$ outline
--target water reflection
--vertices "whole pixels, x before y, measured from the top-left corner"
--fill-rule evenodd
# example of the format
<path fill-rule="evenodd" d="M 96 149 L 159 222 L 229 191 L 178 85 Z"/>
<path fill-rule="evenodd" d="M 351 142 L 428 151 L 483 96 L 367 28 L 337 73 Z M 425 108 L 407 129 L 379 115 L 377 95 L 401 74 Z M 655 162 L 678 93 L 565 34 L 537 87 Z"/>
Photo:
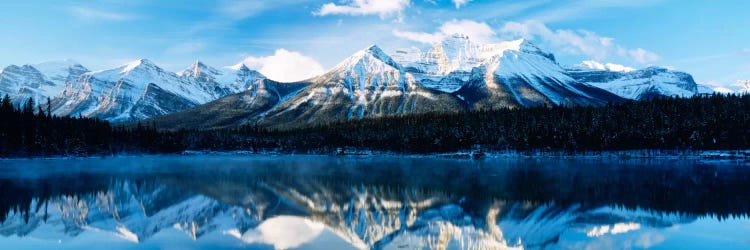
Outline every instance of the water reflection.
<path fill-rule="evenodd" d="M 48 247 L 49 242 L 65 247 L 130 242 L 121 248 L 136 248 L 162 244 L 182 243 L 187 247 L 235 248 L 380 249 L 446 249 L 637 248 L 681 246 L 680 233 L 703 234 L 712 232 L 677 230 L 689 225 L 705 223 L 729 230 L 731 222 L 739 222 L 745 233 L 750 232 L 750 223 L 745 219 L 750 208 L 750 171 L 742 164 L 681 161 L 519 160 L 472 161 L 408 158 L 345 158 L 289 156 L 240 158 L 217 157 L 191 158 L 160 157 L 74 160 L 24 160 L 4 161 L 0 170 L 0 233 L 6 246 Z M 721 245 L 726 248 L 748 247 L 749 237 L 738 236 Z M 718 230 L 708 237 L 727 234 Z M 703 244 L 717 243 L 707 239 Z"/>

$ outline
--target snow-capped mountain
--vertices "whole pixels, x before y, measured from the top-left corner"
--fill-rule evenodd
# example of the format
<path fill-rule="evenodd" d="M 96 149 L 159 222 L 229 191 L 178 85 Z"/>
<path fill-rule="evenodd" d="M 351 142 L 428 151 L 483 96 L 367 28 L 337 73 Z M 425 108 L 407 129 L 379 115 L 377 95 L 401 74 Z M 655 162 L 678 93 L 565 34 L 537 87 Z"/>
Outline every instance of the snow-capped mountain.
<path fill-rule="evenodd" d="M 285 102 L 270 110 L 261 121 L 263 124 L 279 126 L 322 123 L 387 115 L 436 111 L 454 111 L 463 109 L 462 103 L 456 98 L 447 94 L 421 87 L 412 75 L 404 71 L 403 67 L 378 47 L 373 45 L 354 54 L 337 65 L 327 73 L 309 80 L 311 85 Z"/>
<path fill-rule="evenodd" d="M 544 104 L 563 105 L 597 105 L 612 101 L 617 101 L 617 97 L 579 83 L 565 74 L 565 70 L 559 66 L 552 54 L 543 51 L 525 39 L 491 44 L 477 44 L 464 35 L 456 34 L 435 45 L 425 53 L 415 48 L 399 50 L 395 52 L 400 63 L 425 87 L 454 94 L 468 103 L 470 109 L 479 109 L 532 106 Z"/>
<path fill-rule="evenodd" d="M 250 69 L 243 64 L 236 65 L 236 66 L 217 69 L 207 65 L 197 60 L 194 64 L 184 70 L 177 73 L 180 76 L 188 79 L 192 81 L 200 83 L 200 85 L 214 88 L 213 92 L 220 93 L 222 96 L 234 93 L 238 93 L 246 90 L 257 81 L 262 79 L 266 79 L 266 77 L 257 71 Z"/>
<path fill-rule="evenodd" d="M 178 74 L 166 71 L 147 59 L 140 59 L 113 69 L 87 73 L 82 75 L 77 81 L 68 84 L 54 103 L 54 113 L 58 115 L 80 115 L 88 117 L 95 117 L 115 122 L 123 122 L 140 120 L 156 116 L 174 113 L 217 99 L 231 93 L 244 91 L 249 84 L 263 78 L 260 74 L 246 68 L 242 68 L 238 70 L 226 70 L 222 72 L 198 62 Z"/>
<path fill-rule="evenodd" d="M 411 73 L 417 78 L 420 83 L 426 87 L 448 92 L 454 92 L 461 87 L 468 81 L 470 72 L 474 69 L 485 65 L 492 64 L 497 57 L 502 57 L 505 51 L 510 50 L 520 50 L 524 40 L 518 40 L 493 44 L 481 44 L 475 43 L 468 38 L 470 37 L 460 34 L 454 34 L 443 41 L 434 45 L 425 52 L 423 52 L 418 48 L 398 49 L 393 54 L 397 62 L 403 65 Z M 450 75 L 453 79 L 446 82 L 443 78 Z"/>
<path fill-rule="evenodd" d="M 297 83 L 281 83 L 273 81 L 240 63 L 232 67 L 214 68 L 198 61 L 178 73 L 169 72 L 144 59 L 112 69 L 92 72 L 70 60 L 32 65 L 6 67 L 0 74 L 0 94 L 9 93 L 16 100 L 32 97 L 38 100 L 53 97 L 53 112 L 58 115 L 79 115 L 117 122 L 127 122 L 174 114 L 163 120 L 164 128 L 210 128 L 249 123 L 272 127 L 292 127 L 398 114 L 433 112 L 449 112 L 548 105 L 601 105 L 626 99 L 645 99 L 661 95 L 692 96 L 700 91 L 690 75 L 661 68 L 633 69 L 620 65 L 585 62 L 575 68 L 565 69 L 558 64 L 554 56 L 524 39 L 490 44 L 476 43 L 464 35 L 455 34 L 423 51 L 415 47 L 397 50 L 390 55 L 374 45 L 357 52 L 322 75 Z"/>
<path fill-rule="evenodd" d="M 599 105 L 623 100 L 612 93 L 580 83 L 566 74 L 565 70 L 557 64 L 552 54 L 547 53 L 525 40 L 518 40 L 504 43 L 483 45 L 472 43 L 466 36 L 457 35 L 434 46 L 425 54 L 414 48 L 399 51 L 395 59 L 374 45 L 353 54 L 324 74 L 297 84 L 310 84 L 305 88 L 286 96 L 276 95 L 267 105 L 247 106 L 246 96 L 257 96 L 249 92 L 224 98 L 200 108 L 193 109 L 164 119 L 156 119 L 149 121 L 162 128 L 183 128 L 182 124 L 193 124 L 203 121 L 194 128 L 206 128 L 218 124 L 236 124 L 240 121 L 263 126 L 287 128 L 389 115 L 434 112 L 453 112 L 482 109 L 535 106 L 544 104 L 555 105 Z M 212 114 L 208 111 L 216 111 L 227 115 Z M 243 119 L 236 119 L 239 114 L 243 115 Z M 237 111 L 249 107 L 246 111 Z"/>
<path fill-rule="evenodd" d="M 17 104 L 32 98 L 38 103 L 46 102 L 46 98 L 55 98 L 65 88 L 66 84 L 74 81 L 89 70 L 77 63 L 71 60 L 64 60 L 60 61 L 50 61 L 32 65 L 22 65 L 24 66 L 11 65 L 4 68 L 0 73 L 0 95 L 8 95 Z"/>
<path fill-rule="evenodd" d="M 750 80 L 740 80 L 731 85 L 736 88 L 735 89 L 734 92 L 741 93 L 746 93 L 750 92 Z"/>
<path fill-rule="evenodd" d="M 590 69 L 578 67 L 567 70 L 569 75 L 581 82 L 606 90 L 624 98 L 635 100 L 649 99 L 661 96 L 669 96 L 690 97 L 699 93 L 698 86 L 690 74 L 657 67 L 651 67 L 639 70 L 619 71 L 608 69 L 603 70 L 599 69 Z"/>
<path fill-rule="evenodd" d="M 709 83 L 703 84 L 698 84 L 698 92 L 701 94 L 712 94 L 716 93 L 725 94 L 741 94 L 750 93 L 750 80 L 739 80 L 734 83 L 727 85 L 707 84 Z"/>
<path fill-rule="evenodd" d="M 601 105 L 611 102 L 619 102 L 620 98 L 612 94 L 579 82 L 567 75 L 565 70 L 556 62 L 553 55 L 543 51 L 528 41 L 517 41 L 518 46 L 503 51 L 502 55 L 494 57 L 481 67 L 475 69 L 472 73 L 473 77 L 470 82 L 454 93 L 461 96 L 470 103 L 472 109 L 492 109 L 508 107 L 525 107 L 543 105 L 563 105 L 567 106 L 586 105 Z"/>

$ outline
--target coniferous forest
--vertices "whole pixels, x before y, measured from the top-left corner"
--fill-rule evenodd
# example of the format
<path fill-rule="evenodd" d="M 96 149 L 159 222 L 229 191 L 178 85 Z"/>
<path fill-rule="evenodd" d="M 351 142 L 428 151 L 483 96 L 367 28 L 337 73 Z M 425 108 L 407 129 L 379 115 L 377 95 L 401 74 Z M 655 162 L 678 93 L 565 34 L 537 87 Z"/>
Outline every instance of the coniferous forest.
<path fill-rule="evenodd" d="M 750 95 L 706 95 L 689 98 L 668 97 L 636 102 L 632 101 L 596 107 L 564 107 L 554 106 L 478 111 L 462 113 L 432 113 L 367 119 L 282 131 L 247 125 L 226 129 L 202 131 L 198 130 L 160 131 L 146 124 L 119 125 L 96 119 L 76 117 L 59 117 L 51 115 L 47 104 L 38 104 L 30 99 L 20 106 L 14 106 L 6 95 L 0 104 L 0 157 L 74 156 L 151 153 L 177 153 L 187 150 L 225 150 L 272 151 L 291 153 L 331 153 L 342 147 L 403 153 L 427 153 L 450 152 L 469 149 L 478 145 L 489 151 L 515 150 L 520 151 L 580 152 L 630 150 L 723 150 L 746 149 L 750 146 Z"/>

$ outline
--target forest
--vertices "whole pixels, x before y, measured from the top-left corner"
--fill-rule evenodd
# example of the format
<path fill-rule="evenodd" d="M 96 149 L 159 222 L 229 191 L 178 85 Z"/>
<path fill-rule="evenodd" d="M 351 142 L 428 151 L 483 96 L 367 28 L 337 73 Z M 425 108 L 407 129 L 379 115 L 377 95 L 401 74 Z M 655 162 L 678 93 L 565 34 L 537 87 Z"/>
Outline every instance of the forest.
<path fill-rule="evenodd" d="M 90 156 L 95 155 L 177 153 L 189 150 L 241 150 L 255 152 L 303 153 L 326 154 L 333 153 L 340 148 L 419 154 L 453 152 L 479 147 L 487 151 L 542 151 L 575 153 L 580 152 L 632 150 L 724 150 L 747 149 L 750 144 L 750 95 L 717 95 L 696 96 L 689 98 L 666 97 L 643 101 L 631 101 L 597 107 L 587 106 L 566 107 L 560 106 L 542 106 L 525 108 L 490 110 L 456 113 L 427 113 L 362 119 L 290 130 L 276 130 L 250 125 L 244 125 L 232 128 L 211 130 L 158 131 L 148 124 L 133 126 L 115 125 L 93 118 L 52 116 L 46 104 L 36 104 L 31 98 L 18 108 L 5 96 L 0 103 L 0 157 Z"/>

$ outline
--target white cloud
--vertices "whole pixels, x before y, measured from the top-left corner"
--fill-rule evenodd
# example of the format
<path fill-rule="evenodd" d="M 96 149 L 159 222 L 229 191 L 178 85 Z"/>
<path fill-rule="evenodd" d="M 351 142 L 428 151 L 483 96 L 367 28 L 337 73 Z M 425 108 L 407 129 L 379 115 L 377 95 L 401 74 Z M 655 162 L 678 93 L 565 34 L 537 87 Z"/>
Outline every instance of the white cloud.
<path fill-rule="evenodd" d="M 625 57 L 642 64 L 652 63 L 661 59 L 657 54 L 640 48 L 631 50 L 628 50 L 622 46 L 615 43 L 613 38 L 602 36 L 590 31 L 584 30 L 573 30 L 561 29 L 553 30 L 547 27 L 544 23 L 533 20 L 522 22 L 507 22 L 500 30 L 501 36 L 505 38 L 512 39 L 520 37 L 533 40 L 538 38 L 561 50 L 566 53 L 580 55 L 585 55 L 593 58 L 596 60 L 603 60 L 615 56 Z"/>
<path fill-rule="evenodd" d="M 659 60 L 660 58 L 658 55 L 652 52 L 645 50 L 641 48 L 636 48 L 638 49 L 633 49 L 628 52 L 632 59 L 639 63 L 644 64 L 648 64 Z"/>
<path fill-rule="evenodd" d="M 483 43 L 491 42 L 496 40 L 496 34 L 490 26 L 485 23 L 468 20 L 455 20 L 455 19 L 442 24 L 435 33 L 415 32 L 395 30 L 394 29 L 393 34 L 398 37 L 422 43 L 431 44 L 440 42 L 445 38 L 451 35 L 459 33 L 466 35 L 471 39 L 478 42 Z"/>
<path fill-rule="evenodd" d="M 630 67 L 619 64 L 609 63 L 602 63 L 595 61 L 591 60 L 587 60 L 582 62 L 576 66 L 583 68 L 589 69 L 604 70 L 618 72 L 630 72 L 635 70 L 635 68 Z"/>
<path fill-rule="evenodd" d="M 452 1 L 454 4 L 456 8 L 457 9 L 458 9 L 463 5 L 467 4 L 469 2 L 473 0 L 452 0 Z"/>
<path fill-rule="evenodd" d="M 324 69 L 321 64 L 314 59 L 310 57 L 303 55 L 299 52 L 289 51 L 285 49 L 277 49 L 274 55 L 263 57 L 249 57 L 240 62 L 249 68 L 257 70 L 272 80 L 283 82 L 290 82 L 304 80 L 324 73 Z"/>
<path fill-rule="evenodd" d="M 67 10 L 73 15 L 80 18 L 89 19 L 103 20 L 112 21 L 124 21 L 136 19 L 137 17 L 132 15 L 120 13 L 121 12 L 113 12 L 96 9 L 86 7 L 78 6 L 73 6 Z"/>
<path fill-rule="evenodd" d="M 366 15 L 378 15 L 382 18 L 394 15 L 400 15 L 406 7 L 407 7 L 411 4 L 411 0 L 353 0 L 346 4 L 339 5 L 335 3 L 326 3 L 317 11 L 312 14 L 321 16 L 332 15 L 353 15 L 357 16 Z"/>

